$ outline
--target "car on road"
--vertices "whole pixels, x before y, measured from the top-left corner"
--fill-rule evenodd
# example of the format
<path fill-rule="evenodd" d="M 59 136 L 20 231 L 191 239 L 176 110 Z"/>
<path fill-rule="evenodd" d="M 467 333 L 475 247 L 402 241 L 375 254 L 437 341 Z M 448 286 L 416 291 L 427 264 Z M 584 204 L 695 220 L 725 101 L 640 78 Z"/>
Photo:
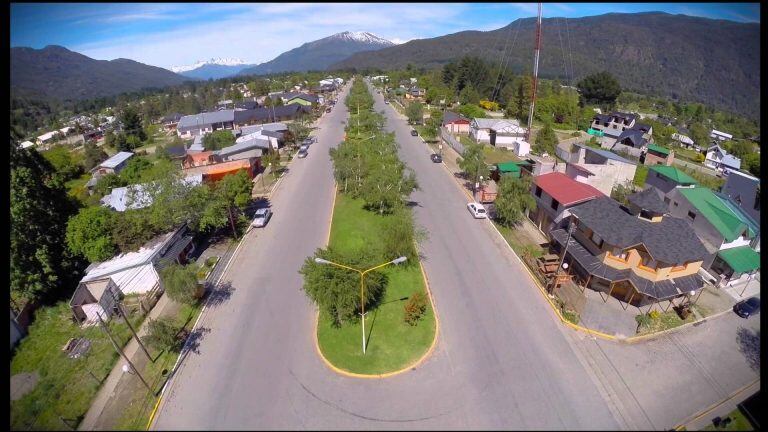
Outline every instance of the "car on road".
<path fill-rule="evenodd" d="M 384 101 L 385 104 L 389 104 L 389 101 L 387 100 Z"/>
<path fill-rule="evenodd" d="M 435 163 L 442 163 L 442 158 L 440 154 L 434 153 L 430 155 L 430 159 Z"/>
<path fill-rule="evenodd" d="M 468 209 L 474 218 L 478 219 L 487 218 L 487 213 L 483 205 L 479 203 L 475 202 L 471 202 L 466 205 Z"/>
<path fill-rule="evenodd" d="M 311 137 L 303 140 L 301 144 L 303 146 L 308 146 L 312 144 L 314 142 L 312 138 Z"/>
<path fill-rule="evenodd" d="M 412 137 L 413 136 L 418 136 L 418 132 L 414 129 L 412 129 L 410 133 Z"/>
<path fill-rule="evenodd" d="M 331 108 L 332 107 L 329 107 L 326 109 L 326 113 L 330 113 L 332 111 Z"/>
<path fill-rule="evenodd" d="M 305 150 L 299 150 L 298 154 L 297 155 L 298 158 L 306 158 L 308 154 L 308 152 L 305 148 Z"/>
<path fill-rule="evenodd" d="M 254 218 L 250 226 L 257 227 L 264 227 L 268 222 L 272 215 L 271 209 L 266 208 L 259 208 L 255 213 Z"/>
<path fill-rule="evenodd" d="M 760 299 L 757 297 L 753 297 L 736 303 L 733 307 L 734 312 L 738 315 L 743 318 L 749 318 L 749 316 L 759 314 L 760 308 Z"/>
<path fill-rule="evenodd" d="M 309 146 L 308 144 L 304 144 L 299 147 L 299 152 L 308 152 Z"/>

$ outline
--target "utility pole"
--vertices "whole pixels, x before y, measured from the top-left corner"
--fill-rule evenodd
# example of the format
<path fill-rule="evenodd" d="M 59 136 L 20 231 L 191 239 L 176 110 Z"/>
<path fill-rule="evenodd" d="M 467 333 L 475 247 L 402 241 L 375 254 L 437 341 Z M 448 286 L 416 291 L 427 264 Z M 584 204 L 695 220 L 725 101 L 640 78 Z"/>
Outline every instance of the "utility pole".
<path fill-rule="evenodd" d="M 538 14 L 536 28 L 536 38 L 534 62 L 534 68 L 532 90 L 532 98 L 529 111 L 528 126 L 526 134 L 526 141 L 530 142 L 532 122 L 534 111 L 537 86 L 537 81 L 539 58 L 541 42 L 541 32 L 542 10 L 542 3 L 539 1 L 538 8 Z"/>
<path fill-rule="evenodd" d="M 115 301 L 118 312 L 123 319 L 126 323 L 130 331 L 142 350 L 146 355 L 148 359 L 154 363 L 154 361 L 146 348 L 138 336 L 131 324 L 123 309 L 116 292 L 111 290 L 110 291 Z"/>
<path fill-rule="evenodd" d="M 97 311 L 97 316 L 102 329 L 106 333 L 112 344 L 114 348 L 123 358 L 140 379 L 142 382 L 151 393 L 151 387 L 150 387 L 124 352 L 119 347 L 109 331 L 100 314 Z"/>

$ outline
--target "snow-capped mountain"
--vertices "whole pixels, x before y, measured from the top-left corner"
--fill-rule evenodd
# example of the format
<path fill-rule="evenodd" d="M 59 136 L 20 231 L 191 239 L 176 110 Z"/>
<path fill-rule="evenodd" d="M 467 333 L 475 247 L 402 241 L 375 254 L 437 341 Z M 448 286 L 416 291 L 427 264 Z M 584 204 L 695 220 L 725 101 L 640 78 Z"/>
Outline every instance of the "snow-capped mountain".
<path fill-rule="evenodd" d="M 223 78 L 236 75 L 243 69 L 253 66 L 252 64 L 248 64 L 239 58 L 210 58 L 212 59 L 199 61 L 192 65 L 178 66 L 171 67 L 172 71 L 187 77 L 205 80 Z"/>
<path fill-rule="evenodd" d="M 294 71 L 323 70 L 332 64 L 339 62 L 358 52 L 377 50 L 395 45 L 394 43 L 368 32 L 357 32 L 345 31 L 314 41 L 306 43 L 282 54 L 270 61 L 251 68 L 241 70 L 240 75 L 255 75 Z"/>
<path fill-rule="evenodd" d="M 195 63 L 191 65 L 178 66 L 174 66 L 169 69 L 175 73 L 179 73 L 191 71 L 199 68 L 205 65 L 237 66 L 246 65 L 246 62 L 238 58 L 212 58 L 208 60 L 199 60 Z"/>

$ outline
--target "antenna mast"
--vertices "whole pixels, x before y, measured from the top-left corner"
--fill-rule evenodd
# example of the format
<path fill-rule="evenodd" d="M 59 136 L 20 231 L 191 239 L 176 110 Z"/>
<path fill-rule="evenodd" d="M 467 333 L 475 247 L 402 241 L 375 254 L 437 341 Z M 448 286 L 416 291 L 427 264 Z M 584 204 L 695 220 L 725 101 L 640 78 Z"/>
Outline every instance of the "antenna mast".
<path fill-rule="evenodd" d="M 532 94 L 528 120 L 528 125 L 526 133 L 526 141 L 530 142 L 532 122 L 534 111 L 536 95 L 539 57 L 541 42 L 541 32 L 542 10 L 542 3 L 538 2 L 538 14 L 536 28 L 535 53 L 534 62 Z"/>

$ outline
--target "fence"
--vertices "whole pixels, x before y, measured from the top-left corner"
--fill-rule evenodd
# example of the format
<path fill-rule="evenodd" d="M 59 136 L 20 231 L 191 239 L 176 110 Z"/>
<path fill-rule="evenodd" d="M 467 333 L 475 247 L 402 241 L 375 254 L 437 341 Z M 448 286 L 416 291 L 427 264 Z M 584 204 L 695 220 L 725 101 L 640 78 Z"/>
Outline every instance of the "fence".
<path fill-rule="evenodd" d="M 458 154 L 463 154 L 464 148 L 462 144 L 449 132 L 445 128 L 441 127 L 440 130 L 440 136 L 443 141 L 454 149 Z"/>

